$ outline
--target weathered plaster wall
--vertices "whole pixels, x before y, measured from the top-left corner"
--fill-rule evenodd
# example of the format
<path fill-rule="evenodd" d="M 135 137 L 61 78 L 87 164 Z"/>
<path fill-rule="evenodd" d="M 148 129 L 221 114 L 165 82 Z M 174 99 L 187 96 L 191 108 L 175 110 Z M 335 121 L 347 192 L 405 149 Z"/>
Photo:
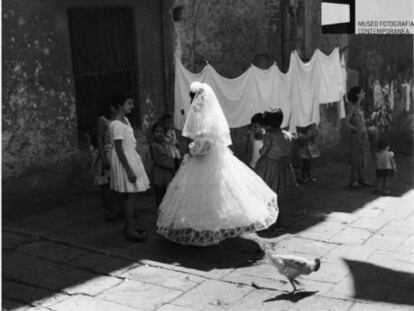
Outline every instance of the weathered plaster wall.
<path fill-rule="evenodd" d="M 135 103 L 140 106 L 143 124 L 138 124 L 136 131 L 141 153 L 145 163 L 150 164 L 146 143 L 148 128 L 160 114 L 164 113 L 166 105 L 164 89 L 165 79 L 161 1 L 143 0 L 138 2 L 133 0 L 68 0 L 64 1 L 44 0 L 27 1 L 23 0 L 4 0 L 3 5 L 3 72 L 2 115 L 3 125 L 2 131 L 3 204 L 9 211 L 13 209 L 17 212 L 23 205 L 40 208 L 61 200 L 65 197 L 70 198 L 76 192 L 83 192 L 93 187 L 88 174 L 89 162 L 85 141 L 78 140 L 75 95 L 71 62 L 71 51 L 67 11 L 70 6 L 124 6 L 135 7 L 135 26 L 138 73 L 137 89 L 139 96 Z"/>
<path fill-rule="evenodd" d="M 183 7 L 182 20 L 175 23 L 178 37 L 176 56 L 181 57 L 183 64 L 191 70 L 198 71 L 205 65 L 205 61 L 209 61 L 222 75 L 232 78 L 243 73 L 253 61 L 256 55 L 268 54 L 268 49 L 266 32 L 268 27 L 266 7 L 266 1 L 236 0 L 230 0 L 226 1 L 214 0 L 195 1 L 191 0 L 177 0 L 174 5 Z"/>
<path fill-rule="evenodd" d="M 67 40 L 68 32 L 65 17 L 60 14 L 52 14 L 44 9 L 44 3 L 34 2 L 29 5 L 24 1 L 9 1 L 4 2 L 3 13 L 3 83 L 2 104 L 3 124 L 2 142 L 3 154 L 3 179 L 19 175 L 43 165 L 52 160 L 58 160 L 71 155 L 76 147 L 76 126 L 73 83 L 71 77 L 70 57 L 67 52 L 70 48 Z"/>

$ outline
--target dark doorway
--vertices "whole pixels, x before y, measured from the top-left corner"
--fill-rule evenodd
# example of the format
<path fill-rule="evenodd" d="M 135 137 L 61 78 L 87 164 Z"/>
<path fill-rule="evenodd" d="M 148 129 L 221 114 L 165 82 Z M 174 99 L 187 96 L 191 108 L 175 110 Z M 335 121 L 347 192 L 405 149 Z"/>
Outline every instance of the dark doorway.
<path fill-rule="evenodd" d="M 87 133 L 94 135 L 97 118 L 104 113 L 103 98 L 116 90 L 133 94 L 136 106 L 130 120 L 134 126 L 140 124 L 140 110 L 138 104 L 138 95 L 137 71 L 134 18 L 134 9 L 129 7 L 75 7 L 69 9 L 68 13 L 71 41 L 73 70 L 75 85 L 78 131 L 80 137 Z"/>

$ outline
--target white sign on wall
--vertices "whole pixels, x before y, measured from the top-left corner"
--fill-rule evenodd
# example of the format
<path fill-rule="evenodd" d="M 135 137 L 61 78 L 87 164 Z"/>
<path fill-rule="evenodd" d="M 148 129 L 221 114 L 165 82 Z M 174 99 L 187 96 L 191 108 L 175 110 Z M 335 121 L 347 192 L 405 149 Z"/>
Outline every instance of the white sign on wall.
<path fill-rule="evenodd" d="M 397 35 L 406 34 L 414 34 L 414 0 L 322 0 L 321 13 L 322 33 L 337 33 L 360 34 L 393 34 Z"/>

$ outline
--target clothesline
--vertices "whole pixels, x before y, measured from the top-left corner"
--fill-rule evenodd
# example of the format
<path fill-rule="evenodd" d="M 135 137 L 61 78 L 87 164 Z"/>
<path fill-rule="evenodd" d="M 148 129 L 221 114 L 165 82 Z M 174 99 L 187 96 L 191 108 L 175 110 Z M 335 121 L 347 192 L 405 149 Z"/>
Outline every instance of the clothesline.
<path fill-rule="evenodd" d="M 247 125 L 254 114 L 279 107 L 284 113 L 283 127 L 289 126 L 289 131 L 296 132 L 296 126 L 306 126 L 314 123 L 319 124 L 319 105 L 327 103 L 340 102 L 340 114 L 343 118 L 345 112 L 342 98 L 346 91 L 346 71 L 344 59 L 340 59 L 339 49 L 335 48 L 331 54 L 325 55 L 320 50 L 316 50 L 309 62 L 303 63 L 296 51 L 291 52 L 289 69 L 287 73 L 282 73 L 275 63 L 267 69 L 261 69 L 253 65 L 245 72 L 237 78 L 229 79 L 221 76 L 209 63 L 198 73 L 192 73 L 185 68 L 179 59 L 176 60 L 175 85 L 175 99 L 174 122 L 176 128 L 181 130 L 185 121 L 185 115 L 189 108 L 189 87 L 192 82 L 197 81 L 208 83 L 213 89 L 222 107 L 230 127 L 235 128 Z"/>

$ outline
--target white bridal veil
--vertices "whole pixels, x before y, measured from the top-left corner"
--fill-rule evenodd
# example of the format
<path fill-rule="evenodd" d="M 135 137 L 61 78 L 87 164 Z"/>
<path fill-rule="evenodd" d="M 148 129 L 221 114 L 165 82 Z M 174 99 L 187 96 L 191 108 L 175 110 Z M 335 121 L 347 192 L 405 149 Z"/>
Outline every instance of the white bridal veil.
<path fill-rule="evenodd" d="M 193 100 L 184 125 L 182 135 L 189 138 L 194 139 L 198 136 L 203 135 L 209 136 L 214 139 L 216 139 L 228 146 L 232 144 L 229 127 L 221 107 L 215 94 L 211 87 L 207 83 L 193 82 L 191 85 L 191 91 L 195 93 L 195 95 Z"/>

